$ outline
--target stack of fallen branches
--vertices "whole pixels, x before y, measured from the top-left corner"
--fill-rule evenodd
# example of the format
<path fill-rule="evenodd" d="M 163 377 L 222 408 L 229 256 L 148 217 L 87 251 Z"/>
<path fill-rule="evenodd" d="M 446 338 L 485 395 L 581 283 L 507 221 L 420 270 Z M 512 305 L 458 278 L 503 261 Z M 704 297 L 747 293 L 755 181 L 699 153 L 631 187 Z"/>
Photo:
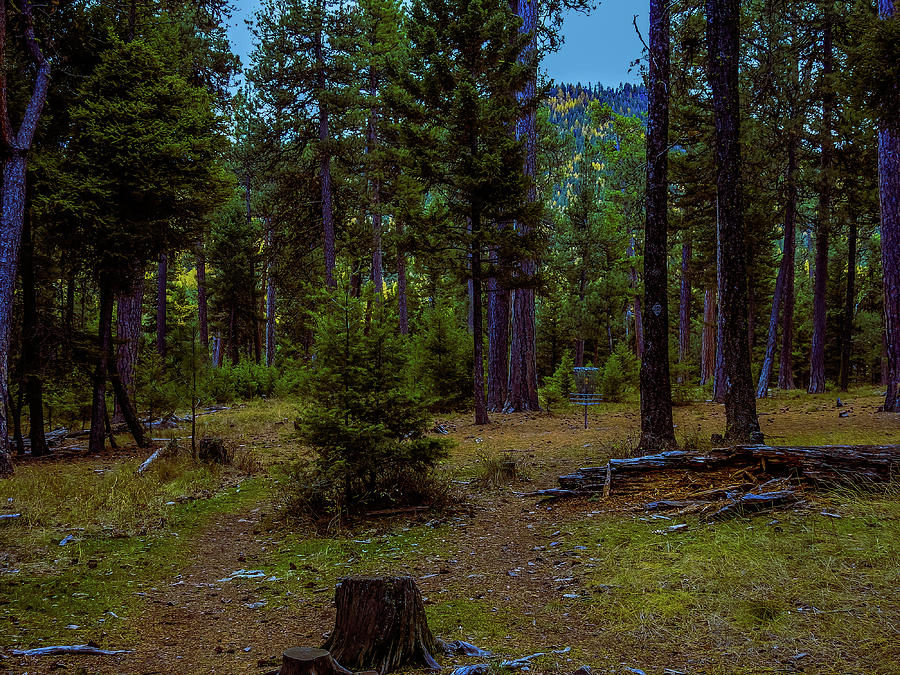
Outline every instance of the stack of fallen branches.
<path fill-rule="evenodd" d="M 582 468 L 574 473 L 558 477 L 560 488 L 527 493 L 531 496 L 551 498 L 592 495 L 631 494 L 646 492 L 662 473 L 687 475 L 733 469 L 733 476 L 744 476 L 748 482 L 698 493 L 689 499 L 656 502 L 658 508 L 693 509 L 706 513 L 713 503 L 724 509 L 751 511 L 763 507 L 797 502 L 800 498 L 797 489 L 803 480 L 818 483 L 871 483 L 888 481 L 897 476 L 900 468 L 900 445 L 880 446 L 848 446 L 782 447 L 762 445 L 745 445 L 713 449 L 708 452 L 673 451 L 633 458 L 613 459 L 603 466 Z M 769 477 L 792 478 L 791 482 L 765 482 L 760 485 L 753 471 Z"/>

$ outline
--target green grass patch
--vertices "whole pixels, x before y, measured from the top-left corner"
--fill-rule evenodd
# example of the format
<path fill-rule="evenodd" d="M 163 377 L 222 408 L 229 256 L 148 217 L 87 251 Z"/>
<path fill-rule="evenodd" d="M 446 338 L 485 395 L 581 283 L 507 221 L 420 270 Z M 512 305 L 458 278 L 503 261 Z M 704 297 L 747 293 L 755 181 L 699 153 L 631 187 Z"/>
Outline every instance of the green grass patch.
<path fill-rule="evenodd" d="M 827 654 L 836 672 L 851 672 L 865 664 L 874 671 L 897 656 L 885 643 L 871 640 L 879 636 L 895 634 L 900 615 L 896 594 L 900 584 L 900 504 L 893 489 L 879 493 L 847 491 L 826 496 L 844 517 L 837 519 L 822 515 L 817 511 L 763 515 L 710 525 L 692 520 L 686 532 L 667 532 L 670 521 L 633 519 L 622 521 L 620 516 L 599 517 L 578 524 L 567 543 L 586 546 L 581 556 L 589 597 L 583 602 L 586 614 L 613 632 L 681 643 L 688 649 L 715 653 L 739 666 L 746 657 L 758 665 L 785 653 Z"/>

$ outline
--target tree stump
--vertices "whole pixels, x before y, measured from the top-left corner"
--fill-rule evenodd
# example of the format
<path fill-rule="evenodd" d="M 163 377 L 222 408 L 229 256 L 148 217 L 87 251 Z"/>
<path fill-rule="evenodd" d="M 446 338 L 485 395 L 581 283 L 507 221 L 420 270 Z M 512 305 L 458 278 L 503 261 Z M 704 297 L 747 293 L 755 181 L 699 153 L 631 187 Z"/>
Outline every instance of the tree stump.
<path fill-rule="evenodd" d="M 431 655 L 440 648 L 427 624 L 422 597 L 413 578 L 408 576 L 400 577 L 359 576 L 343 578 L 336 588 L 335 599 L 337 610 L 334 628 L 324 646 L 338 662 L 348 668 L 359 670 L 373 668 L 383 675 L 407 665 L 417 665 L 439 670 L 440 666 Z"/>
<path fill-rule="evenodd" d="M 228 463 L 228 454 L 227 447 L 223 439 L 214 437 L 206 436 L 200 439 L 198 450 L 198 459 L 203 462 L 224 464 Z"/>
<path fill-rule="evenodd" d="M 283 652 L 283 659 L 279 675 L 352 675 L 352 673 L 340 665 L 327 650 L 307 647 L 294 647 Z"/>

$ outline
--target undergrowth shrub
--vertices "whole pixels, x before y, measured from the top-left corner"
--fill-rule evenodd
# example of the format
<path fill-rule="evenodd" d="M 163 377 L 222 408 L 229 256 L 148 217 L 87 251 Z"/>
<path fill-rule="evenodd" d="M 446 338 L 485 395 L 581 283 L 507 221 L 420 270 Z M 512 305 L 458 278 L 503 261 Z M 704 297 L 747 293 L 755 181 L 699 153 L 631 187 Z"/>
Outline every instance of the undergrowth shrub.
<path fill-rule="evenodd" d="M 390 309 L 374 303 L 367 318 L 366 301 L 346 294 L 329 296 L 317 321 L 314 363 L 303 387 L 305 406 L 297 423 L 300 437 L 314 452 L 312 463 L 295 467 L 288 481 L 287 507 L 292 513 L 323 521 L 371 509 L 432 503 L 436 492 L 434 468 L 447 454 L 448 440 L 425 436 L 430 421 L 427 406 L 408 378 L 405 351 Z"/>
<path fill-rule="evenodd" d="M 549 410 L 553 407 L 559 407 L 568 403 L 570 393 L 575 391 L 574 370 L 574 359 L 570 351 L 566 351 L 552 376 L 545 378 L 544 387 L 541 392 L 543 406 Z"/>
<path fill-rule="evenodd" d="M 451 306 L 440 304 L 426 310 L 420 323 L 420 330 L 410 341 L 410 364 L 415 385 L 431 407 L 438 410 L 450 410 L 470 404 L 473 394 L 472 372 L 474 367 L 471 339 L 464 325 L 459 322 Z"/>
<path fill-rule="evenodd" d="M 637 386 L 639 374 L 639 362 L 626 343 L 620 342 L 609 357 L 600 373 L 600 392 L 607 402 L 621 402 L 629 389 Z"/>

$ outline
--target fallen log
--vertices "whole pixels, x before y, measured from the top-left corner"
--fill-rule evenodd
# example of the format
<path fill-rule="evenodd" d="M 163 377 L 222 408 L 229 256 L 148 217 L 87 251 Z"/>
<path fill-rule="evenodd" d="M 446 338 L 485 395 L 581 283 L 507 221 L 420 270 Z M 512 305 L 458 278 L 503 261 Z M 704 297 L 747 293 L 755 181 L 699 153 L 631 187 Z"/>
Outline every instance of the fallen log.
<path fill-rule="evenodd" d="M 729 517 L 758 512 L 789 504 L 795 504 L 800 501 L 798 496 L 795 492 L 788 490 L 774 492 L 748 493 L 733 501 L 712 514 L 712 519 L 719 520 Z"/>
<path fill-rule="evenodd" d="M 675 450 L 636 458 L 612 459 L 604 466 L 581 468 L 576 472 L 558 477 L 561 490 L 581 494 L 601 492 L 607 494 L 618 486 L 624 486 L 656 473 L 670 471 L 685 471 L 700 472 L 726 468 L 747 469 L 758 466 L 769 474 L 791 475 L 821 483 L 851 482 L 855 481 L 882 482 L 890 480 L 897 475 L 900 468 L 900 445 L 872 445 L 796 446 L 741 445 L 728 448 L 717 448 L 705 453 Z"/>
<path fill-rule="evenodd" d="M 131 653 L 131 650 L 107 650 L 88 644 L 83 645 L 66 645 L 42 647 L 25 650 L 11 649 L 11 655 L 22 656 L 70 655 L 114 655 Z"/>

